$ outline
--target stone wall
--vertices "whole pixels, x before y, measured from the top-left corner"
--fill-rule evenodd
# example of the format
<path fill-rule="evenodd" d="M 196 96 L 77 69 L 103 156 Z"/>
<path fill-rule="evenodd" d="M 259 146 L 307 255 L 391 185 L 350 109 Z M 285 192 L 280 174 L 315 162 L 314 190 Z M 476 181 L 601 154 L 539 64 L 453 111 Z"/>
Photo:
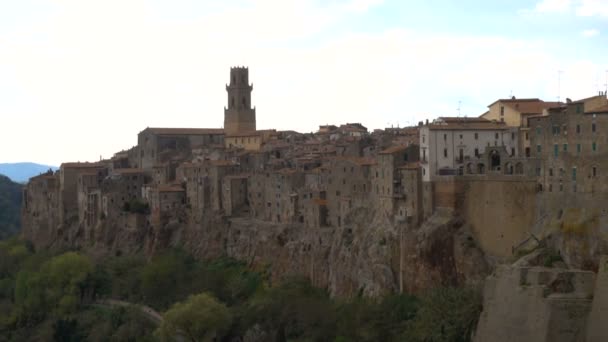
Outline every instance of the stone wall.
<path fill-rule="evenodd" d="M 474 341 L 513 342 L 527 341 L 544 342 L 583 342 L 586 332 L 586 324 L 591 305 L 595 275 L 591 272 L 537 267 L 521 267 L 499 266 L 491 276 L 487 278 L 485 283 L 483 309 L 477 329 Z"/>

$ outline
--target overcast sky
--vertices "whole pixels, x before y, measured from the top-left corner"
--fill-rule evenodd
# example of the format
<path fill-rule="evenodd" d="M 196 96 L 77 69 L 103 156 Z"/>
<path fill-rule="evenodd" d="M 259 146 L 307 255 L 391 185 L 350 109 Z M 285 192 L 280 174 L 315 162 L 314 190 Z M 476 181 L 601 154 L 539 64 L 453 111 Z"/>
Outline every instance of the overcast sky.
<path fill-rule="evenodd" d="M 0 162 L 32 161 L 57 165 L 63 161 L 99 160 L 136 144 L 137 133 L 147 127 L 221 127 L 230 66 L 249 66 L 258 128 L 291 129 L 309 133 L 322 124 L 360 122 L 370 128 L 413 124 L 426 118 L 457 115 L 479 116 L 491 102 L 504 97 L 537 97 L 547 100 L 588 97 L 605 88 L 608 66 L 608 0 L 505 0 L 501 1 L 443 0 L 410 1 L 396 0 L 250 0 L 232 1 L 54 0 L 0 0 Z M 558 90 L 558 71 L 562 71 Z"/>

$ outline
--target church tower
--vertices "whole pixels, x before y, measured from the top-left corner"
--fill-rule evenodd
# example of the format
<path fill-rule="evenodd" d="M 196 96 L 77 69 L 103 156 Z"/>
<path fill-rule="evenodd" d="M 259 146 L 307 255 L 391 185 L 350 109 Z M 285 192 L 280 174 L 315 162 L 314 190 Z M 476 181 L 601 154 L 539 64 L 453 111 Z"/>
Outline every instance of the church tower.
<path fill-rule="evenodd" d="M 256 130 L 256 119 L 255 108 L 251 108 L 251 94 L 253 86 L 248 83 L 248 68 L 244 67 L 233 67 L 230 71 L 230 84 L 226 86 L 228 98 L 228 106 L 225 110 L 224 124 L 224 128 L 226 136 L 245 133 L 254 133 Z"/>

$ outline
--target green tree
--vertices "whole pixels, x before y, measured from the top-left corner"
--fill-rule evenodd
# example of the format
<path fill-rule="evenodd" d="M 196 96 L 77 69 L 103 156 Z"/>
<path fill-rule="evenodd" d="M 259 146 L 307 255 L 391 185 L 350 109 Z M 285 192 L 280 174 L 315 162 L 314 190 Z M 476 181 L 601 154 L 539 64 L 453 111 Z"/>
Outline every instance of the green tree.
<path fill-rule="evenodd" d="M 412 341 L 437 342 L 463 342 L 470 341 L 470 337 L 476 326 L 481 310 L 481 297 L 478 290 L 466 288 L 441 287 L 429 291 L 421 298 L 419 310 L 409 330 L 406 334 L 405 340 Z"/>
<path fill-rule="evenodd" d="M 162 340 L 167 341 L 173 340 L 175 336 L 182 335 L 191 341 L 208 341 L 221 338 L 228 330 L 232 323 L 232 316 L 227 307 L 208 293 L 203 293 L 198 295 L 190 296 L 186 301 L 177 303 L 170 308 L 164 315 L 164 319 L 156 333 Z"/>

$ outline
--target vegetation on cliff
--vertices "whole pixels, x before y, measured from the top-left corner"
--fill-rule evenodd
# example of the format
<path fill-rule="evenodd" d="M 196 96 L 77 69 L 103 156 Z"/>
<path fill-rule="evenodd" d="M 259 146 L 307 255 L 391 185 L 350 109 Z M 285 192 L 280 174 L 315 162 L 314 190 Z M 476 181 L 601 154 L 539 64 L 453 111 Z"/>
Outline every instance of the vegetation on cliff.
<path fill-rule="evenodd" d="M 0 174 L 0 240 L 14 234 L 19 230 L 20 224 L 20 212 L 22 192 L 22 185 L 19 184 L 12 181 L 7 177 Z"/>
<path fill-rule="evenodd" d="M 278 284 L 270 284 L 268 270 L 254 271 L 231 259 L 199 261 L 179 250 L 169 251 L 148 261 L 139 256 L 119 256 L 94 261 L 87 256 L 74 251 L 53 254 L 47 251 L 34 251 L 29 244 L 13 239 L 0 242 L 0 341 L 100 341 L 113 340 L 136 341 L 168 341 L 179 335 L 193 341 L 206 341 L 214 338 L 218 341 L 400 341 L 468 341 L 480 311 L 479 297 L 475 291 L 450 288 L 435 289 L 419 297 L 397 294 L 379 298 L 331 299 L 325 290 L 313 287 L 305 279 L 288 279 Z M 164 313 L 161 322 L 152 321 L 139 306 L 112 306 L 99 299 L 113 299 L 147 306 Z"/>

